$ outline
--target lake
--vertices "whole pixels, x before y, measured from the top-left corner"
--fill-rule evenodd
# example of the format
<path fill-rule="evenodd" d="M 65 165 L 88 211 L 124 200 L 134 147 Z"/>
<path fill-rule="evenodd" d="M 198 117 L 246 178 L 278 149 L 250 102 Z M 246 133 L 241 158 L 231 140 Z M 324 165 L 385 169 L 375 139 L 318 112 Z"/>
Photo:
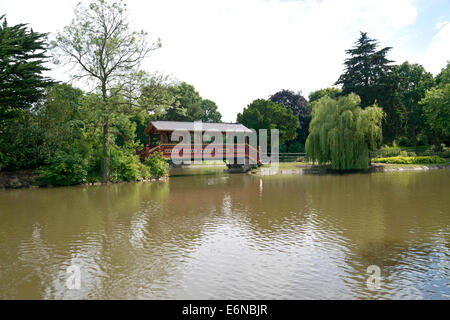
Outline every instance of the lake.
<path fill-rule="evenodd" d="M 338 175 L 285 175 L 261 176 L 246 174 L 225 174 L 221 168 L 212 168 L 198 175 L 182 171 L 165 182 L 135 183 L 57 188 L 8 190 L 0 191 L 0 299 L 320 299 L 450 299 L 450 169 L 439 170 Z M 77 274 L 79 287 L 70 289 L 66 282 Z M 74 273 L 67 273 L 68 266 L 74 266 Z"/>

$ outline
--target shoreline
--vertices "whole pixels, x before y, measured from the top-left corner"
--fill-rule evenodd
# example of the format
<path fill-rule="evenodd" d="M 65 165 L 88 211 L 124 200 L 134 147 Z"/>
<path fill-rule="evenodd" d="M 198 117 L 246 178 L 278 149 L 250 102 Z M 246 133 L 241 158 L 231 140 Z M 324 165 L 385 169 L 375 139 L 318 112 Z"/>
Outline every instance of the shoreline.
<path fill-rule="evenodd" d="M 113 184 L 124 183 L 142 183 L 162 181 L 166 181 L 169 177 L 154 178 L 144 179 L 133 181 L 102 182 L 98 181 L 94 182 L 89 182 L 78 184 L 65 186 L 61 186 L 47 185 L 41 186 L 33 183 L 38 176 L 35 172 L 35 170 L 20 170 L 16 171 L 4 171 L 0 172 L 0 190 L 28 189 L 43 188 L 56 188 L 60 187 L 81 186 L 97 186 Z"/>
<path fill-rule="evenodd" d="M 426 165 L 412 164 L 408 165 L 388 164 L 383 164 L 379 163 L 373 164 L 367 169 L 343 171 L 335 171 L 328 167 L 320 167 L 316 165 L 300 163 L 295 164 L 290 163 L 279 166 L 278 168 L 262 167 L 248 172 L 253 175 L 259 175 L 263 176 L 268 175 L 289 175 L 300 174 L 298 175 L 306 174 L 329 175 L 337 175 L 359 173 L 374 173 L 411 171 L 422 171 L 442 169 L 446 169 L 450 168 L 450 164 L 432 164 Z"/>
<path fill-rule="evenodd" d="M 305 174 L 318 175 L 337 175 L 359 173 L 391 172 L 414 171 L 422 171 L 444 169 L 450 168 L 450 164 L 434 164 L 424 165 L 412 164 L 406 165 L 377 163 L 364 170 L 350 170 L 347 172 L 340 172 L 332 170 L 328 167 L 318 167 L 320 166 L 304 163 L 281 163 L 277 168 L 265 167 L 263 166 L 257 169 L 250 170 L 247 174 L 263 176 L 272 175 L 301 175 Z M 39 186 L 32 183 L 37 176 L 33 170 L 20 170 L 18 171 L 6 171 L 0 172 L 0 190 L 20 189 L 29 188 L 41 188 L 64 187 L 66 186 Z M 145 179 L 134 181 L 102 182 L 90 182 L 79 184 L 73 186 L 97 186 L 121 183 L 142 183 L 162 181 L 167 181 L 171 175 L 166 177 Z M 194 169 L 205 168 L 223 167 L 223 165 L 195 165 L 188 167 Z"/>

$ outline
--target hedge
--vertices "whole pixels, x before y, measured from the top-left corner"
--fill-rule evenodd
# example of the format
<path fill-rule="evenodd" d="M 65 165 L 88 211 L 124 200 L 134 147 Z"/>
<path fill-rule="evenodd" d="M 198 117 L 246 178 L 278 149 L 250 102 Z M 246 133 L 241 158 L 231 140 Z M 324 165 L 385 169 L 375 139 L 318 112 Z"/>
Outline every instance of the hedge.
<path fill-rule="evenodd" d="M 376 158 L 372 159 L 372 162 L 377 163 L 400 164 L 444 164 L 448 162 L 444 159 L 438 156 L 420 156 L 412 157 L 396 156 L 398 157 Z"/>

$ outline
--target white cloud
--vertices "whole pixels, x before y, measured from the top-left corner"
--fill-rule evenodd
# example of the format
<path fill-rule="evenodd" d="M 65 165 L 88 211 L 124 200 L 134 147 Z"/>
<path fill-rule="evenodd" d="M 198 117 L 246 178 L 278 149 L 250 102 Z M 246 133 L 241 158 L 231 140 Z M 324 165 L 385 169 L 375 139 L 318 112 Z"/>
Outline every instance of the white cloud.
<path fill-rule="evenodd" d="M 437 33 L 433 38 L 424 55 L 421 60 L 425 68 L 434 74 L 439 73 L 443 67 L 447 64 L 447 61 L 450 61 L 450 22 L 440 24 L 440 29 Z"/>
<path fill-rule="evenodd" d="M 352 46 L 360 31 L 368 31 L 370 36 L 379 40 L 382 45 L 394 45 L 389 41 L 396 33 L 414 22 L 418 12 L 410 0 L 344 0 L 340 1 L 330 0 L 317 1 L 241 0 L 156 0 L 148 1 L 128 0 L 131 25 L 146 30 L 154 38 L 161 37 L 163 47 L 152 54 L 142 66 L 146 69 L 168 73 L 183 81 L 193 84 L 204 98 L 215 100 L 226 121 L 234 121 L 238 113 L 255 98 L 265 98 L 283 88 L 302 91 L 305 96 L 312 90 L 330 86 L 335 82 L 341 72 L 346 49 Z M 29 21 L 39 31 L 54 31 L 69 23 L 74 2 L 58 1 L 17 1 L 2 5 L 18 22 Z"/>

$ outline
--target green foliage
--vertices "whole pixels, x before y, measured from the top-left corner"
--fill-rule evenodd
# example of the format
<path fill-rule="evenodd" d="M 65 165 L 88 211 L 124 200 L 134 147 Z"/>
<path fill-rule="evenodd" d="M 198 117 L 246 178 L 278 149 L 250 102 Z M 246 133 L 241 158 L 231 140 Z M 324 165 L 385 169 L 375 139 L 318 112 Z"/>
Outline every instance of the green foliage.
<path fill-rule="evenodd" d="M 111 161 L 111 181 L 115 182 L 122 181 L 134 181 L 138 180 L 142 178 L 148 178 L 148 172 L 141 166 L 144 166 L 139 160 L 138 156 L 135 155 L 130 151 L 126 149 L 121 149 L 114 145 L 111 149 L 111 155 L 110 153 Z"/>
<path fill-rule="evenodd" d="M 379 156 L 386 157 L 390 157 L 399 156 L 403 149 L 394 142 L 395 143 L 391 146 L 384 146 L 377 151 L 377 155 Z"/>
<path fill-rule="evenodd" d="M 447 64 L 436 77 L 436 84 L 439 86 L 443 86 L 450 83 L 450 62 L 447 62 Z"/>
<path fill-rule="evenodd" d="M 440 87 L 433 88 L 427 91 L 425 98 L 423 99 L 421 103 L 423 106 L 427 121 L 431 128 L 434 132 L 436 138 L 436 142 L 439 146 L 442 138 L 448 138 L 450 135 L 450 83 L 448 83 L 439 88 Z"/>
<path fill-rule="evenodd" d="M 101 179 L 102 165 L 101 153 L 95 153 L 91 154 L 87 157 L 83 157 L 75 151 L 69 152 L 58 150 L 53 157 L 47 160 L 44 166 L 40 168 L 37 172 L 39 176 L 37 180 L 38 184 L 59 186 L 72 185 L 89 182 L 99 181 Z M 130 181 L 135 181 L 154 177 L 159 178 L 167 175 L 169 166 L 161 155 L 152 156 L 146 164 L 140 162 L 138 156 L 134 155 L 131 148 L 120 148 L 114 145 L 111 149 L 111 182 Z"/>
<path fill-rule="evenodd" d="M 146 165 L 148 166 L 151 176 L 155 178 L 159 178 L 168 175 L 169 167 L 169 165 L 161 152 L 156 152 L 150 155 L 150 156 L 146 161 Z"/>
<path fill-rule="evenodd" d="M 20 24 L 12 26 L 8 26 L 4 15 L 0 17 L 0 124 L 2 127 L 2 121 L 16 116 L 18 110 L 25 110 L 29 108 L 41 98 L 44 92 L 43 89 L 52 84 L 51 80 L 43 76 L 42 72 L 49 69 L 43 66 L 48 57 L 46 54 L 47 49 L 46 38 L 46 34 L 36 32 L 28 28 L 26 24 Z"/>
<path fill-rule="evenodd" d="M 148 115 L 149 110 L 153 112 L 152 118 L 153 120 L 154 115 L 163 115 L 166 111 L 168 107 L 174 104 L 175 98 L 171 91 L 171 87 L 173 86 L 173 82 L 168 76 L 164 76 L 159 74 L 154 74 L 152 75 L 148 75 L 142 79 L 140 83 L 138 81 L 140 94 L 139 99 L 139 105 L 144 106 L 144 112 L 140 112 L 140 118 L 143 115 Z"/>
<path fill-rule="evenodd" d="M 178 121 L 191 121 L 200 120 L 202 116 L 202 110 L 201 108 L 202 98 L 192 85 L 188 84 L 185 82 L 181 82 L 179 85 L 170 87 L 170 91 L 175 99 L 173 105 L 169 107 L 165 116 L 165 120 Z"/>
<path fill-rule="evenodd" d="M 138 66 L 150 52 L 161 47 L 160 39 L 150 45 L 147 40 L 148 34 L 143 31 L 133 31 L 129 28 L 125 4 L 121 1 L 92 0 L 87 6 L 80 2 L 75 9 L 75 16 L 70 25 L 64 27 L 63 31 L 58 33 L 53 44 L 58 50 L 59 57 L 76 67 L 77 73 L 74 79 L 87 78 L 95 85 L 96 93 L 101 96 L 101 103 L 95 104 L 95 112 L 102 128 L 103 172 L 103 181 L 110 181 L 110 161 L 111 135 L 119 135 L 124 136 L 120 123 L 127 115 L 141 111 L 146 107 L 140 105 L 141 100 L 139 95 L 144 74 L 138 70 Z"/>
<path fill-rule="evenodd" d="M 406 133 L 412 140 L 414 146 L 417 146 L 417 135 L 426 129 L 426 121 L 423 110 L 423 106 L 419 103 L 421 99 L 425 97 L 426 91 L 432 87 L 435 82 L 431 73 L 425 71 L 422 65 L 414 64 L 410 64 L 406 62 L 401 65 L 394 68 L 391 77 L 394 79 L 396 87 L 396 94 L 403 113 L 402 119 L 405 121 Z"/>
<path fill-rule="evenodd" d="M 23 111 L 18 111 L 15 118 L 11 119 L 5 123 L 0 133 L 0 151 L 3 155 L 1 167 L 11 170 L 35 168 L 41 165 L 46 158 L 45 154 L 42 150 L 44 128 L 39 127 L 38 123 L 30 111 L 25 110 Z"/>
<path fill-rule="evenodd" d="M 342 93 L 342 92 L 339 88 L 335 88 L 331 87 L 332 88 L 327 88 L 314 91 L 309 94 L 309 102 L 311 103 L 318 100 L 323 97 L 327 96 L 333 99 L 337 99 Z"/>
<path fill-rule="evenodd" d="M 307 159 L 320 164 L 331 162 L 332 168 L 337 170 L 364 169 L 368 167 L 369 161 L 369 151 L 376 149 L 382 138 L 381 125 L 383 114 L 382 110 L 375 105 L 362 110 L 360 107 L 360 99 L 356 94 L 351 94 L 335 100 L 328 97 L 324 97 L 317 101 L 313 110 L 313 117 L 310 126 L 310 133 L 306 142 L 306 147 Z"/>
<path fill-rule="evenodd" d="M 377 163 L 400 164 L 444 164 L 448 162 L 444 159 L 438 156 L 418 156 L 420 157 L 414 156 L 395 156 L 397 157 L 377 158 L 372 159 L 372 162 Z"/>
<path fill-rule="evenodd" d="M 296 93 L 290 90 L 281 90 L 270 97 L 270 101 L 280 104 L 284 105 L 287 109 L 292 111 L 294 115 L 298 117 L 299 127 L 298 125 L 296 142 L 303 144 L 305 143 L 308 134 L 309 124 L 311 120 L 311 109 L 309 104 L 307 100 L 302 96 L 301 92 Z"/>
<path fill-rule="evenodd" d="M 204 122 L 220 122 L 222 117 L 216 104 L 212 100 L 203 99 L 193 86 L 182 81 L 180 84 L 170 87 L 169 92 L 172 97 L 172 102 L 165 112 L 164 120 L 175 121 L 198 121 L 200 120 Z"/>
<path fill-rule="evenodd" d="M 38 171 L 39 176 L 37 180 L 38 184 L 43 185 L 65 186 L 78 184 L 87 182 L 88 173 L 87 168 L 87 160 L 77 153 L 69 153 L 59 150 L 55 154 L 52 158 L 46 160 L 45 166 Z"/>
<path fill-rule="evenodd" d="M 299 141 L 294 141 L 293 143 L 289 144 L 287 151 L 290 153 L 304 153 L 305 151 L 305 145 L 300 143 Z"/>
<path fill-rule="evenodd" d="M 254 129 L 258 132 L 259 129 L 268 129 L 268 136 L 270 133 L 270 129 L 279 129 L 279 141 L 280 145 L 284 144 L 288 141 L 292 141 L 297 137 L 298 119 L 293 113 L 292 110 L 288 110 L 284 105 L 275 103 L 274 102 L 262 99 L 257 99 L 245 108 L 242 113 L 239 113 L 237 117 L 237 121 L 249 128 Z"/>
<path fill-rule="evenodd" d="M 89 148 L 89 144 L 85 127 L 86 123 L 84 117 L 81 113 L 81 103 L 83 92 L 66 84 L 57 84 L 47 88 L 45 97 L 31 110 L 25 110 L 20 112 L 17 117 L 8 121 L 0 134 L 0 150 L 6 157 L 6 161 L 3 166 L 8 169 L 38 168 L 58 150 L 70 151 L 74 149 L 84 156 Z"/>
<path fill-rule="evenodd" d="M 201 119 L 204 122 L 220 123 L 221 121 L 222 116 L 218 109 L 217 105 L 212 101 L 207 99 L 203 99 L 201 103 L 202 114 Z"/>
<path fill-rule="evenodd" d="M 382 158 L 401 156 L 432 156 L 436 155 L 445 158 L 450 158 L 450 149 L 444 145 L 440 146 L 427 145 L 423 145 L 416 147 L 405 147 L 398 145 L 394 143 L 392 146 L 386 146 L 386 145 L 382 147 L 378 150 L 374 152 L 373 151 L 374 157 Z"/>
<path fill-rule="evenodd" d="M 359 95 L 361 100 L 361 106 L 364 108 L 375 103 L 379 97 L 383 94 L 383 87 L 386 76 L 391 69 L 390 63 L 393 62 L 386 58 L 388 53 L 393 48 L 387 47 L 377 50 L 378 45 L 377 41 L 368 37 L 367 33 L 361 32 L 360 37 L 356 42 L 354 47 L 345 51 L 349 56 L 345 61 L 345 72 L 340 76 L 335 85 L 342 85 L 342 94 L 346 95 L 352 93 Z"/>
<path fill-rule="evenodd" d="M 445 147 L 441 148 L 444 150 L 440 152 L 439 151 L 439 156 L 443 158 L 447 158 L 446 159 L 450 158 L 450 148 L 443 148 Z"/>

